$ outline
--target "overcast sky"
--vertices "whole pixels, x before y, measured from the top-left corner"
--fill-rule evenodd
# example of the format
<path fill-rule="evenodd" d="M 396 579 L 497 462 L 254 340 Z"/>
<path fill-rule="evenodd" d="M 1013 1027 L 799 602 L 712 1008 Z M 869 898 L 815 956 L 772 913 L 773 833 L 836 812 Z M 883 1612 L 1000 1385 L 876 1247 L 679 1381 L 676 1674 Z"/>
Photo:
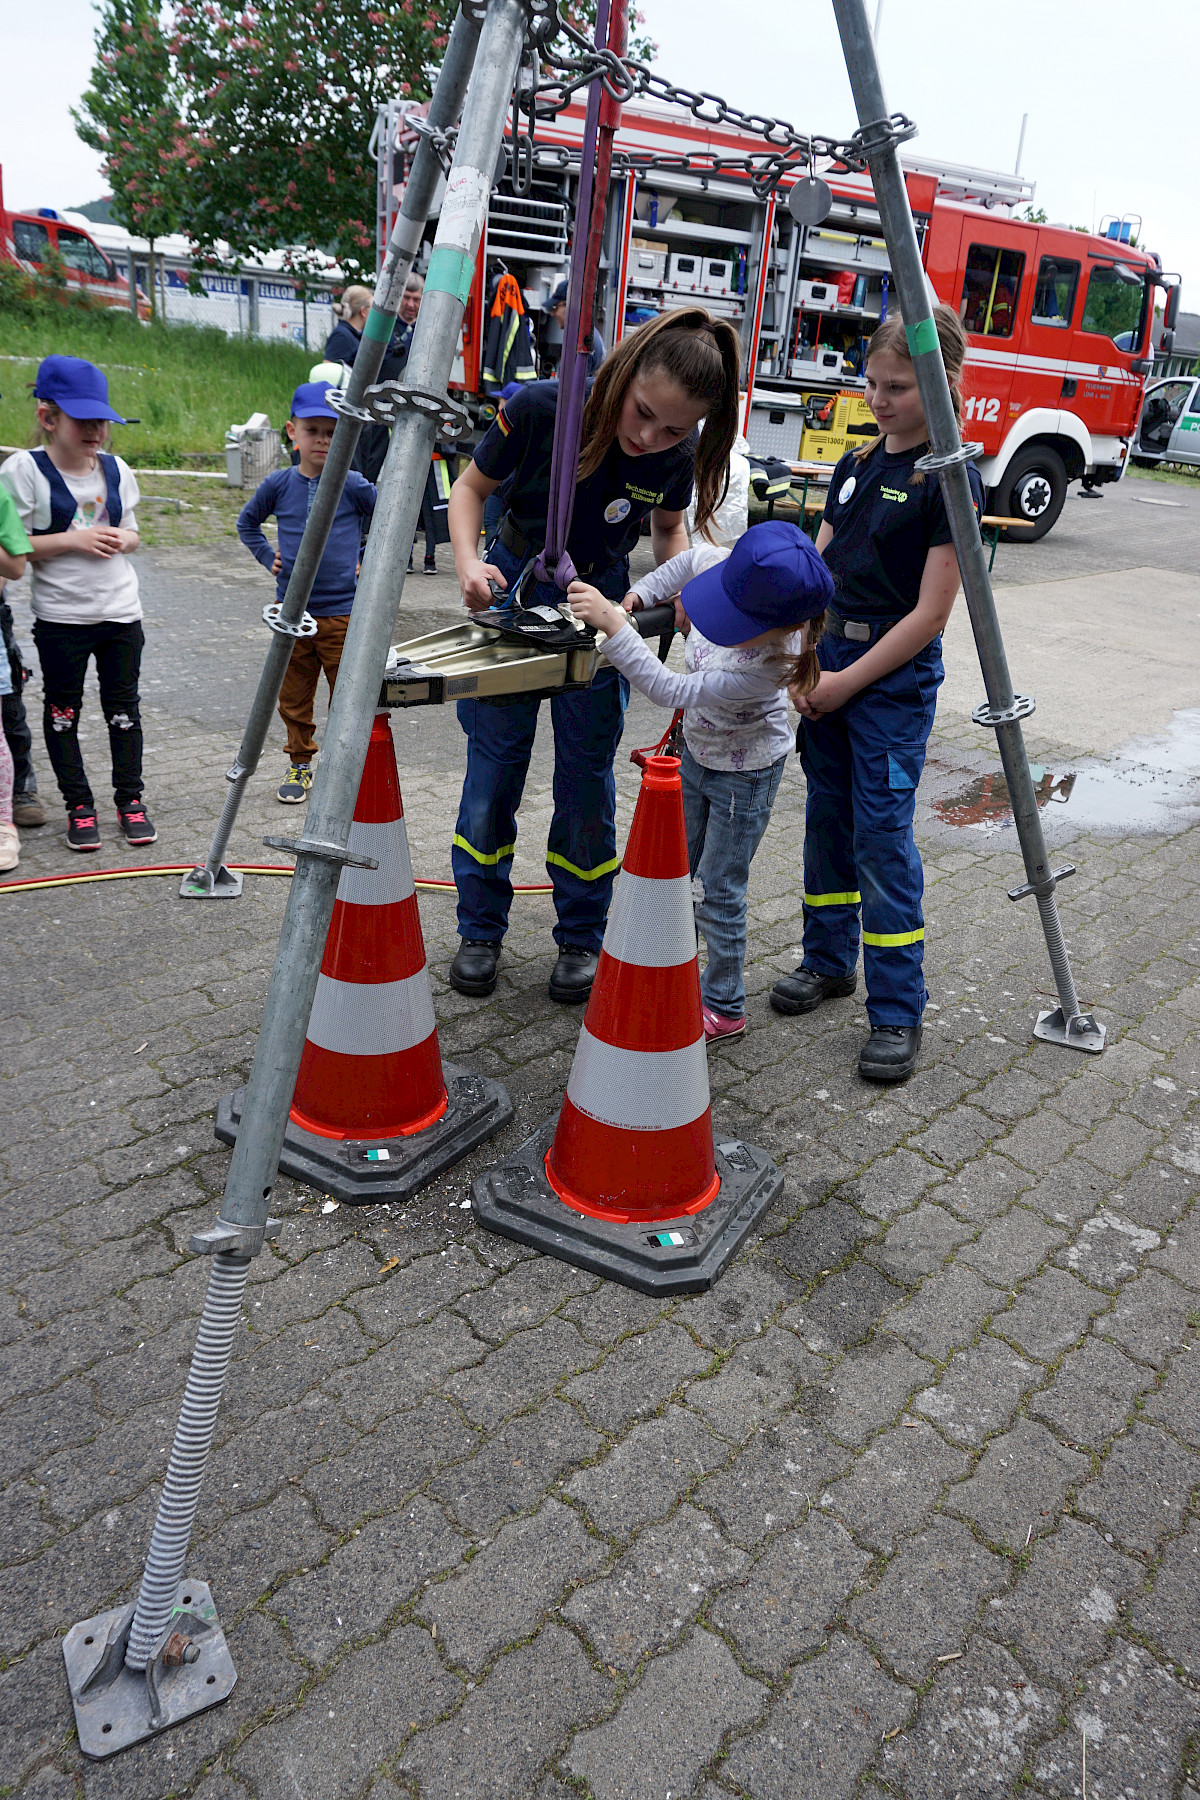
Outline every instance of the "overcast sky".
<path fill-rule="evenodd" d="M 1165 268 L 1184 274 L 1184 308 L 1200 311 L 1200 215 L 1195 186 L 1196 130 L 1191 90 L 1200 61 L 1200 8 L 1194 1 L 1164 9 L 1113 0 L 1013 0 L 979 6 L 965 0 L 883 0 L 879 49 L 889 107 L 908 113 L 921 128 L 913 149 L 929 157 L 1012 170 L 1024 112 L 1030 114 L 1022 163 L 1051 219 L 1090 226 L 1107 213 L 1143 215 L 1142 242 L 1160 252 Z M 658 66 L 679 85 L 715 90 L 745 108 L 775 114 L 814 132 L 847 134 L 855 120 L 829 0 L 637 0 L 659 48 Z M 76 205 L 103 193 L 98 159 L 76 139 L 69 112 L 89 78 L 95 14 L 88 0 L 0 0 L 0 37 L 4 41 L 5 97 L 0 113 L 0 162 L 9 206 Z M 872 22 L 878 0 L 866 0 Z"/>

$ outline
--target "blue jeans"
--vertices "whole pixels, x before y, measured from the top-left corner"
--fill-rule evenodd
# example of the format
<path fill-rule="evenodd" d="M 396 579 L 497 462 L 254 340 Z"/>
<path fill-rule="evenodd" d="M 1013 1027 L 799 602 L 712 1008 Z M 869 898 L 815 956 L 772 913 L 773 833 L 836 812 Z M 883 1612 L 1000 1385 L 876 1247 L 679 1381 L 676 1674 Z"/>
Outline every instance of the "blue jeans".
<path fill-rule="evenodd" d="M 683 800 L 690 869 L 697 897 L 696 920 L 708 948 L 707 965 L 701 977 L 702 1001 L 713 1011 L 732 1018 L 742 1018 L 745 1009 L 744 966 L 746 943 L 746 899 L 751 862 L 767 826 L 787 760 L 786 755 L 763 769 L 737 772 L 708 769 L 696 761 L 685 747 L 682 758 Z"/>
<path fill-rule="evenodd" d="M 883 1028 L 920 1025 L 927 996 L 923 975 L 923 871 L 913 832 L 915 801 L 943 672 L 939 637 L 912 659 L 860 691 L 847 704 L 815 721 L 801 720 L 797 743 L 808 786 L 804 856 L 803 966 L 823 976 L 854 975 L 862 943 L 869 1023 Z M 823 670 L 849 667 L 870 646 L 826 636 L 818 649 Z"/>
<path fill-rule="evenodd" d="M 616 843 L 614 757 L 623 729 L 629 683 L 614 669 L 602 667 L 589 689 L 555 694 L 550 699 L 555 749 L 552 817 L 546 855 L 557 918 L 553 936 L 557 944 L 599 952 L 619 861 Z M 456 714 L 468 741 L 467 767 L 451 851 L 452 872 L 458 889 L 458 933 L 465 941 L 498 942 L 505 936 L 513 891 L 510 873 L 518 835 L 516 821 L 537 727 L 540 698 L 516 695 L 506 700 L 459 701 Z M 623 562 L 590 577 L 607 597 L 620 601 L 628 587 L 628 564 Z M 501 569 L 510 585 L 522 569 L 519 560 L 498 541 L 488 546 L 485 559 Z M 530 604 L 560 600 L 559 591 L 542 587 L 527 597 Z"/>

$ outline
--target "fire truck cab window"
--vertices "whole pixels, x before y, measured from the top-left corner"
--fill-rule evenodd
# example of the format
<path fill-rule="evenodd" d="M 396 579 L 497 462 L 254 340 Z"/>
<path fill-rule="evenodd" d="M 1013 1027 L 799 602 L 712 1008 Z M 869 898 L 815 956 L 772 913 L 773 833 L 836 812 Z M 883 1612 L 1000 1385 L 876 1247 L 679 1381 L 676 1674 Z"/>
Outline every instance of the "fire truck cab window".
<path fill-rule="evenodd" d="M 49 246 L 49 232 L 45 226 L 30 220 L 16 218 L 13 222 L 13 239 L 17 256 L 23 260 L 37 264 L 43 263 Z"/>
<path fill-rule="evenodd" d="M 1080 270 L 1079 262 L 1043 256 L 1040 263 L 1032 310 L 1031 324 L 1070 327 Z"/>
<path fill-rule="evenodd" d="M 1140 328 L 1145 298 L 1145 284 L 1141 278 L 1122 266 L 1100 265 L 1090 275 L 1081 325 L 1083 331 L 1108 336 L 1119 349 L 1131 350 L 1140 337 Z"/>
<path fill-rule="evenodd" d="M 103 278 L 112 276 L 113 271 L 96 247 L 81 234 L 60 227 L 58 235 L 59 250 L 67 267 L 87 275 Z"/>
<path fill-rule="evenodd" d="M 968 254 L 960 310 L 964 329 L 970 334 L 1001 337 L 1011 336 L 1014 327 L 1025 259 L 1022 253 L 981 244 L 972 244 Z"/>

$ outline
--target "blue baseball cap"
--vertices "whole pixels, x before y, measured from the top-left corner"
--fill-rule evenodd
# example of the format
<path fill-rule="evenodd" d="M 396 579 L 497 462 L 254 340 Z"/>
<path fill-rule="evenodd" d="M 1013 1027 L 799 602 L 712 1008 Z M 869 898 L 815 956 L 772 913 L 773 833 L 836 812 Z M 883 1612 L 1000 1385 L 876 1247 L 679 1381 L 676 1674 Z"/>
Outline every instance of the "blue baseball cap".
<path fill-rule="evenodd" d="M 44 359 L 39 366 L 34 386 L 35 398 L 52 403 L 73 419 L 84 421 L 105 419 L 124 424 L 128 422 L 114 410 L 109 401 L 107 379 L 101 370 L 89 361 L 61 355 L 53 355 Z"/>
<path fill-rule="evenodd" d="M 708 640 L 725 648 L 740 644 L 769 630 L 800 625 L 824 612 L 833 600 L 834 586 L 830 573 L 812 541 L 795 525 L 782 521 L 766 521 L 750 528 L 738 541 L 728 558 L 705 570 L 684 585 L 681 598 L 684 611 Z"/>
<path fill-rule="evenodd" d="M 544 311 L 552 312 L 558 305 L 567 303 L 569 282 L 564 278 L 557 283 L 544 304 Z"/>
<path fill-rule="evenodd" d="M 294 390 L 290 416 L 297 419 L 312 418 L 326 418 L 336 421 L 339 414 L 327 403 L 326 394 L 332 383 L 316 381 L 302 384 Z"/>

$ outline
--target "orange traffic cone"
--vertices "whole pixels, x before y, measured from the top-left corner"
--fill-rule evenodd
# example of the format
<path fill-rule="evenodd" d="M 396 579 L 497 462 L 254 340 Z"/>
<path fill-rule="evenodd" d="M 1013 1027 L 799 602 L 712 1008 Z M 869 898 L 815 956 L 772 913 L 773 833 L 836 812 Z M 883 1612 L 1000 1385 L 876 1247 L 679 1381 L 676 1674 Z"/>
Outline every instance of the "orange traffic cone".
<path fill-rule="evenodd" d="M 502 1086 L 441 1061 L 388 712 L 375 716 L 349 840 L 349 850 L 376 862 L 376 868 L 343 866 L 280 1159 L 280 1169 L 354 1204 L 410 1196 L 512 1118 L 511 1100 Z M 232 1143 L 241 1111 L 241 1090 L 219 1105 L 216 1136 Z"/>
<path fill-rule="evenodd" d="M 648 759 L 598 967 L 546 1171 L 555 1192 L 570 1205 L 592 1216 L 623 1221 L 690 1214 L 705 1208 L 717 1190 L 697 951 L 678 760 L 654 755 Z"/>
<path fill-rule="evenodd" d="M 641 792 L 561 1113 L 506 1162 L 484 1173 L 471 1187 L 475 1214 L 486 1227 L 651 1293 L 685 1292 L 710 1287 L 784 1184 L 766 1153 L 738 1141 L 714 1146 L 679 760 L 653 754 L 646 759 Z"/>

